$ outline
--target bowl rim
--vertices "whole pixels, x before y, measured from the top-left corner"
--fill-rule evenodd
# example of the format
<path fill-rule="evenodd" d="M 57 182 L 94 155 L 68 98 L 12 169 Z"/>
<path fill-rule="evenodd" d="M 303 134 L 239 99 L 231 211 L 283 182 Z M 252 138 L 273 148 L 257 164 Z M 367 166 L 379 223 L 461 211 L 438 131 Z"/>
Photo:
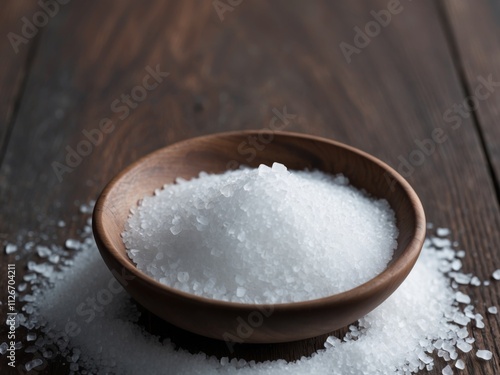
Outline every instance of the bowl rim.
<path fill-rule="evenodd" d="M 273 307 L 273 313 L 286 311 L 290 312 L 306 309 L 318 309 L 330 307 L 334 304 L 342 304 L 367 299 L 377 290 L 391 284 L 391 280 L 400 273 L 404 272 L 409 263 L 411 271 L 422 249 L 426 231 L 426 222 L 424 209 L 418 196 L 411 186 L 397 171 L 381 160 L 359 149 L 331 139 L 297 132 L 265 130 L 248 130 L 221 132 L 184 139 L 146 154 L 123 169 L 109 181 L 99 196 L 94 208 L 92 220 L 93 233 L 101 255 L 104 250 L 124 268 L 143 283 L 151 286 L 165 294 L 175 295 L 178 299 L 187 302 L 194 302 L 215 308 L 220 308 L 245 311 Z M 104 226 L 104 210 L 110 194 L 115 187 L 120 184 L 121 179 L 130 172 L 136 169 L 146 160 L 169 149 L 193 142 L 231 136 L 252 136 L 260 133 L 268 133 L 330 144 L 356 154 L 377 165 L 387 172 L 402 188 L 410 201 L 415 219 L 415 224 L 410 241 L 403 252 L 404 256 L 394 259 L 388 267 L 374 277 L 359 285 L 343 292 L 324 297 L 295 302 L 254 304 L 217 300 L 185 292 L 163 284 L 139 270 L 127 255 L 126 250 L 123 254 L 113 246 Z"/>

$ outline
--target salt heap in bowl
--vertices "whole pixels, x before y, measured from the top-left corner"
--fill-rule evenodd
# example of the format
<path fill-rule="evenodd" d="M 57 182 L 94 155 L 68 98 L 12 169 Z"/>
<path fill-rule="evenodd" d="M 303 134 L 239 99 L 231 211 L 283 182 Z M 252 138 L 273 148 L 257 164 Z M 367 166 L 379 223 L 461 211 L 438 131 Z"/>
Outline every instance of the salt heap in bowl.
<path fill-rule="evenodd" d="M 145 198 L 132 211 L 122 235 L 129 256 L 141 271 L 165 285 L 196 295 L 218 300 L 253 304 L 298 302 L 320 298 L 346 291 L 367 282 L 383 271 L 393 256 L 398 234 L 395 215 L 386 200 L 373 198 L 351 185 L 344 175 L 332 176 L 319 171 L 290 171 L 282 164 L 274 163 L 271 168 L 265 165 L 213 175 L 201 172 L 199 177 L 188 181 L 181 179 Z"/>

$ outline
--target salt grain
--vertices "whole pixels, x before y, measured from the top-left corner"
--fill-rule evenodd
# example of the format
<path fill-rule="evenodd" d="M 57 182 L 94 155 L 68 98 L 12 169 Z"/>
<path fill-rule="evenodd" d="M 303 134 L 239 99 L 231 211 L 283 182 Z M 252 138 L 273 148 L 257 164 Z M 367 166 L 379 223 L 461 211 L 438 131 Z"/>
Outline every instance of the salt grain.
<path fill-rule="evenodd" d="M 88 236 L 76 244 L 80 250 L 70 264 L 64 256 L 61 263 L 68 265 L 47 275 L 26 274 L 37 283 L 31 286 L 29 295 L 24 293 L 20 296 L 31 312 L 17 315 L 21 324 L 40 333 L 33 344 L 24 350 L 32 351 L 36 349 L 47 359 L 55 358 L 54 345 L 62 357 L 67 359 L 70 371 L 76 373 L 165 374 L 188 374 L 225 375 L 238 373 L 242 375 L 329 374 L 336 375 L 411 374 L 423 371 L 432 371 L 433 367 L 443 368 L 443 374 L 452 374 L 451 364 L 447 365 L 442 360 L 450 361 L 458 358 L 457 349 L 466 352 L 474 341 L 467 331 L 471 320 L 482 321 L 482 316 L 475 314 L 473 305 L 462 306 L 457 304 L 455 291 L 450 288 L 450 279 L 440 270 L 444 263 L 450 267 L 457 254 L 448 248 L 437 249 L 431 240 L 426 241 L 420 257 L 411 273 L 394 294 L 378 307 L 349 328 L 349 332 L 343 338 L 329 337 L 324 344 L 325 349 L 291 363 L 281 360 L 258 363 L 226 358 L 218 359 L 201 354 L 191 354 L 182 349 L 177 349 L 167 340 L 161 341 L 138 325 L 139 313 L 136 306 L 124 291 L 118 292 L 113 283 L 113 299 L 104 305 L 98 306 L 100 311 L 87 323 L 88 316 L 78 313 L 78 307 L 85 301 L 95 298 L 97 291 L 107 290 L 114 278 L 104 264 L 94 243 Z M 234 274 L 229 276 L 237 284 L 237 291 L 248 293 L 245 279 Z M 74 322 L 81 330 L 77 335 L 66 330 L 66 322 Z M 492 353 L 486 350 L 479 350 L 476 357 L 487 360 L 492 358 Z M 25 369 L 39 367 L 44 362 L 39 359 L 26 363 Z M 210 278 L 206 285 L 199 284 L 200 287 L 215 287 L 215 278 Z M 464 370 L 465 363 L 458 359 L 453 367 Z M 0 353 L 7 351 L 7 343 L 1 343 Z M 454 318 L 464 322 L 463 327 L 453 323 Z M 18 351 L 21 346 L 20 342 L 15 344 Z M 177 279 L 182 271 L 175 271 Z M 187 275 L 180 275 L 183 281 Z M 297 268 L 295 274 L 302 270 Z"/>
<path fill-rule="evenodd" d="M 443 237 L 448 236 L 450 234 L 450 230 L 447 228 L 437 228 L 436 232 L 438 236 Z"/>
<path fill-rule="evenodd" d="M 5 246 L 5 253 L 7 254 L 11 254 L 17 251 L 18 249 L 18 247 L 16 245 L 9 243 Z"/>
<path fill-rule="evenodd" d="M 50 255 L 48 259 L 50 263 L 57 264 L 59 262 L 60 258 L 61 257 L 57 254 L 53 254 L 51 255 Z"/>
<path fill-rule="evenodd" d="M 452 262 L 451 267 L 454 271 L 457 271 L 461 269 L 462 267 L 462 263 L 460 259 L 456 259 Z"/>
<path fill-rule="evenodd" d="M 497 314 L 498 312 L 498 310 L 496 306 L 490 306 L 492 307 L 488 307 L 487 311 L 491 314 Z"/>
<path fill-rule="evenodd" d="M 37 246 L 36 249 L 37 253 L 41 258 L 45 258 L 50 256 L 52 252 L 48 247 L 44 246 Z"/>
<path fill-rule="evenodd" d="M 37 367 L 43 364 L 43 362 L 42 360 L 37 358 L 37 359 L 32 360 L 25 364 L 25 368 L 28 372 Z"/>
<path fill-rule="evenodd" d="M 495 270 L 492 274 L 493 279 L 498 280 L 500 280 L 500 269 L 496 269 L 498 270 Z"/>
<path fill-rule="evenodd" d="M 481 285 L 481 281 L 480 280 L 477 276 L 473 276 L 470 281 L 470 284 L 474 286 L 479 286 Z"/>
<path fill-rule="evenodd" d="M 450 274 L 458 284 L 466 285 L 469 284 L 472 278 L 472 276 L 461 273 L 454 273 Z"/>
<path fill-rule="evenodd" d="M 469 304 L 471 301 L 470 297 L 467 295 L 459 291 L 455 293 L 455 297 L 456 301 L 460 303 Z"/>
<path fill-rule="evenodd" d="M 492 352 L 488 350 L 478 350 L 476 353 L 477 357 L 482 359 L 485 360 L 491 360 L 492 358 Z"/>
<path fill-rule="evenodd" d="M 467 353 L 471 351 L 472 350 L 472 346 L 469 344 L 463 341 L 458 341 L 457 344 L 458 350 L 459 348 L 462 352 Z"/>
<path fill-rule="evenodd" d="M 80 242 L 74 239 L 67 239 L 65 242 L 65 246 L 67 249 L 74 250 L 78 250 L 80 247 Z"/>

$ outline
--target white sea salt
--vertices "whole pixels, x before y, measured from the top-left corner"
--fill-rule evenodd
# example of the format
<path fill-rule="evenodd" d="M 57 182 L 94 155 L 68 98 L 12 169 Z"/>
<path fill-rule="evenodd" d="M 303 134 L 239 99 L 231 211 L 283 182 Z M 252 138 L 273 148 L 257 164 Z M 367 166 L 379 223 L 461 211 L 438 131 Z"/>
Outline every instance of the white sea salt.
<path fill-rule="evenodd" d="M 218 361 L 174 350 L 171 344 L 162 344 L 136 327 L 137 312 L 124 293 L 119 293 L 110 305 L 104 307 L 103 315 L 96 316 L 90 325 L 82 317 L 75 313 L 76 308 L 87 296 L 92 297 L 96 291 L 106 287 L 112 277 L 103 264 L 94 245 L 81 251 L 72 268 L 63 273 L 65 281 L 38 295 L 38 310 L 52 333 L 59 332 L 57 337 L 65 337 L 64 322 L 68 320 L 75 322 L 83 329 L 82 333 L 72 338 L 72 345 L 84 348 L 77 360 L 80 365 L 95 370 L 129 373 L 146 372 L 150 374 L 162 373 L 165 368 L 170 368 L 172 374 L 185 372 L 189 373 L 218 374 L 223 373 L 216 363 L 222 364 L 227 373 L 234 373 L 238 367 L 238 372 L 244 374 L 286 374 L 322 373 L 343 374 L 351 372 L 358 374 L 371 374 L 375 371 L 384 373 L 388 369 L 393 367 L 415 372 L 424 364 L 432 366 L 433 360 L 429 355 L 423 353 L 424 347 L 436 345 L 439 340 L 451 354 L 455 352 L 451 338 L 459 332 L 458 328 L 446 322 L 444 315 L 457 310 L 453 306 L 454 294 L 446 287 L 446 279 L 438 270 L 440 252 L 426 248 L 420 260 L 402 287 L 382 305 L 359 321 L 359 329 L 353 326 L 349 331 L 358 333 L 356 340 L 350 339 L 343 342 L 335 338 L 327 339 L 327 350 L 294 363 L 270 362 L 250 366 L 244 362 L 225 359 Z M 143 359 L 139 365 L 134 359 L 133 353 L 142 353 Z M 103 336 L 104 327 L 112 327 L 113 335 Z M 111 356 L 120 359 L 113 364 L 105 359 Z M 390 327 L 405 327 L 404 331 L 396 332 Z M 445 358 L 451 359 L 451 355 L 446 351 Z M 87 277 L 90 271 L 93 277 Z"/>
<path fill-rule="evenodd" d="M 32 341 L 36 340 L 37 336 L 36 333 L 34 333 L 30 332 L 29 334 L 28 332 L 26 339 L 27 337 L 27 341 Z"/>
<path fill-rule="evenodd" d="M 488 350 L 478 350 L 476 353 L 477 357 L 482 359 L 485 360 L 490 360 L 492 357 L 492 352 Z"/>
<path fill-rule="evenodd" d="M 456 361 L 455 366 L 456 368 L 461 370 L 465 369 L 465 364 L 463 360 L 460 359 Z"/>
<path fill-rule="evenodd" d="M 436 232 L 438 236 L 443 237 L 448 236 L 450 234 L 450 230 L 447 228 L 437 228 Z"/>
<path fill-rule="evenodd" d="M 453 371 L 451 367 L 448 364 L 444 369 L 443 367 L 442 374 L 445 375 L 453 375 Z"/>
<path fill-rule="evenodd" d="M 461 340 L 457 342 L 457 346 L 462 352 L 467 353 L 471 351 L 473 347 L 469 344 L 464 341 L 461 341 Z"/>
<path fill-rule="evenodd" d="M 490 306 L 492 307 L 488 307 L 487 311 L 491 314 L 497 314 L 498 312 L 498 310 L 496 306 Z"/>
<path fill-rule="evenodd" d="M 454 273 L 450 273 L 450 276 L 454 278 L 454 279 L 458 284 L 465 285 L 469 284 L 473 276 L 457 272 L 452 272 Z"/>
<path fill-rule="evenodd" d="M 496 269 L 498 270 L 495 270 L 492 274 L 493 279 L 498 280 L 500 280 L 500 269 Z"/>
<path fill-rule="evenodd" d="M 36 246 L 36 250 L 38 255 L 42 258 L 45 258 L 50 256 L 52 252 L 49 247 L 43 246 Z"/>
<path fill-rule="evenodd" d="M 474 286 L 479 286 L 481 285 L 481 281 L 480 280 L 477 276 L 473 276 L 470 281 L 470 284 Z"/>
<path fill-rule="evenodd" d="M 50 263 L 57 264 L 59 262 L 60 258 L 61 257 L 57 254 L 51 254 L 48 259 Z"/>
<path fill-rule="evenodd" d="M 455 298 L 457 302 L 461 303 L 468 304 L 472 301 L 471 300 L 469 296 L 459 291 L 458 290 L 455 294 Z"/>
<path fill-rule="evenodd" d="M 47 361 L 55 357 L 54 349 L 67 360 L 71 373 L 163 374 L 246 375 L 279 375 L 326 374 L 337 375 L 410 374 L 430 371 L 435 367 L 446 369 L 450 365 L 442 362 L 458 359 L 457 349 L 469 349 L 464 344 L 474 344 L 474 339 L 469 337 L 470 315 L 477 319 L 473 305 L 459 305 L 455 298 L 457 292 L 450 288 L 450 278 L 440 270 L 444 261 L 450 264 L 454 259 L 445 248 L 437 249 L 430 240 L 426 241 L 421 256 L 409 276 L 397 291 L 378 307 L 349 328 L 349 333 L 342 338 L 329 337 L 324 344 L 325 349 L 291 363 L 281 360 L 258 363 L 237 359 L 207 357 L 203 353 L 191 354 L 182 349 L 176 350 L 169 340 L 160 341 L 137 324 L 139 316 L 136 306 L 125 292 L 117 290 L 118 285 L 104 264 L 93 241 L 84 233 L 73 262 L 48 275 L 26 274 L 35 278 L 29 294 L 22 293 L 20 298 L 31 311 L 17 314 L 21 325 L 39 332 L 33 345 L 28 345 L 25 350 L 31 353 L 36 348 Z M 98 292 L 108 289 L 113 284 L 113 299 L 99 305 L 97 314 L 82 313 L 81 303 L 96 298 Z M 477 358 L 487 360 L 492 358 L 492 353 L 486 350 L 478 350 Z M 452 322 L 458 315 L 467 321 L 463 327 Z M 234 276 L 235 283 L 247 290 L 243 279 Z M 25 368 L 40 367 L 41 361 L 26 363 Z M 454 366 L 458 369 L 466 368 L 463 360 L 457 360 Z M 74 323 L 77 331 L 67 332 L 68 322 Z M 0 345 L 0 353 L 7 351 L 7 342 Z M 23 343 L 17 342 L 15 348 L 20 349 Z M 60 264 L 66 264 L 67 258 L 63 258 Z M 433 358 L 436 354 L 439 359 L 436 364 Z"/>
<path fill-rule="evenodd" d="M 18 249 L 19 248 L 15 245 L 10 243 L 7 243 L 5 247 L 5 253 L 7 254 L 11 254 L 17 251 Z"/>
<path fill-rule="evenodd" d="M 65 242 L 65 247 L 68 249 L 74 250 L 78 250 L 79 249 L 81 244 L 80 243 L 78 240 L 74 239 L 67 239 Z"/>
<path fill-rule="evenodd" d="M 141 271 L 165 284 L 195 294 L 214 299 L 248 303 L 277 303 L 308 300 L 327 296 L 351 289 L 369 280 L 384 270 L 392 257 L 398 233 L 394 213 L 386 201 L 372 198 L 349 184 L 347 178 L 341 175 L 333 176 L 317 171 L 290 171 L 282 164 L 274 163 L 272 168 L 262 165 L 256 169 L 242 169 L 218 175 L 204 174 L 189 181 L 182 180 L 158 190 L 154 196 L 144 198 L 138 207 L 134 208 L 122 236 L 130 257 Z M 194 287 L 207 284 L 211 279 L 216 283 L 211 287 Z M 243 283 L 234 281 L 237 274 Z"/>
<path fill-rule="evenodd" d="M 32 360 L 26 363 L 25 366 L 26 371 L 28 371 L 28 372 L 37 367 L 43 364 L 43 362 L 42 360 L 37 358 L 37 359 Z"/>
<path fill-rule="evenodd" d="M 460 259 L 456 259 L 452 261 L 451 268 L 455 271 L 459 271 L 462 267 L 462 263 Z"/>

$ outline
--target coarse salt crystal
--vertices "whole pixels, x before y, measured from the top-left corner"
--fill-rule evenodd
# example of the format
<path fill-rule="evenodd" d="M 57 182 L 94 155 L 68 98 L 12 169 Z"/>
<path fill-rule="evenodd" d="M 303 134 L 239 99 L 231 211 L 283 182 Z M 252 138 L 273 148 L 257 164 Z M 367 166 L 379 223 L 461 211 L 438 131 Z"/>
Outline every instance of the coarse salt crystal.
<path fill-rule="evenodd" d="M 80 245 L 81 245 L 79 241 L 74 239 L 67 239 L 65 242 L 65 246 L 67 249 L 76 250 L 80 249 Z"/>
<path fill-rule="evenodd" d="M 500 269 L 496 269 L 498 270 L 495 270 L 492 274 L 493 279 L 498 280 L 500 280 Z"/>
<path fill-rule="evenodd" d="M 455 298 L 457 302 L 461 303 L 468 304 L 472 301 L 471 300 L 469 296 L 459 291 L 458 290 L 455 294 Z"/>
<path fill-rule="evenodd" d="M 481 285 L 481 281 L 480 280 L 477 276 L 473 276 L 470 281 L 470 284 L 474 286 L 479 286 Z"/>
<path fill-rule="evenodd" d="M 485 360 L 491 360 L 492 358 L 492 352 L 488 350 L 478 350 L 476 353 L 477 357 L 482 359 Z"/>
<path fill-rule="evenodd" d="M 455 366 L 456 368 L 461 370 L 465 369 L 465 364 L 463 360 L 460 359 L 456 361 Z"/>
<path fill-rule="evenodd" d="M 26 371 L 28 371 L 28 372 L 37 367 L 43 364 L 43 362 L 41 359 L 37 358 L 37 359 L 32 360 L 26 363 L 25 366 Z"/>
<path fill-rule="evenodd" d="M 490 306 L 492 307 L 488 307 L 487 311 L 491 314 L 497 314 L 498 312 L 498 310 L 496 306 Z"/>
<path fill-rule="evenodd" d="M 448 236 L 450 234 L 450 230 L 447 228 L 437 228 L 436 232 L 438 236 L 443 237 Z"/>
<path fill-rule="evenodd" d="M 469 275 L 468 275 L 461 273 L 454 273 L 452 276 L 457 283 L 459 284 L 466 285 L 470 283 L 472 277 Z"/>
<path fill-rule="evenodd" d="M 9 243 L 5 246 L 5 253 L 7 254 L 11 254 L 17 251 L 18 249 L 18 247 L 16 245 Z"/>
<path fill-rule="evenodd" d="M 462 352 L 467 353 L 471 351 L 472 350 L 472 346 L 469 344 L 463 341 L 458 341 L 457 346 Z"/>

